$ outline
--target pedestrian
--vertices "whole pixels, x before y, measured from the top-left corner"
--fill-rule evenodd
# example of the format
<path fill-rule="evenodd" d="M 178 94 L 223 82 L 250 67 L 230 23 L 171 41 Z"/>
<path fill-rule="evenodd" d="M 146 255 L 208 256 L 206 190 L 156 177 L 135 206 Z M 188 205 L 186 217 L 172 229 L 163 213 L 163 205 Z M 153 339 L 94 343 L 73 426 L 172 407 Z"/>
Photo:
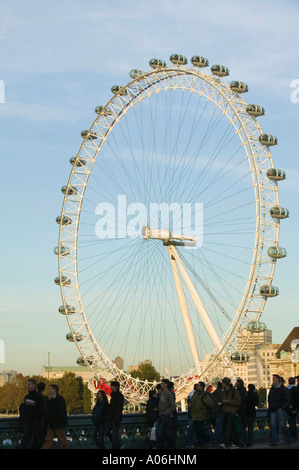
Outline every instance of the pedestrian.
<path fill-rule="evenodd" d="M 47 432 L 47 428 L 48 424 L 47 422 L 48 402 L 49 400 L 47 396 L 43 394 L 46 386 L 44 382 L 39 382 L 36 387 L 38 392 L 40 393 L 43 399 L 44 405 L 44 410 L 42 426 L 42 433 L 43 433 L 41 442 L 41 446 L 43 445 Z"/>
<path fill-rule="evenodd" d="M 204 382 L 198 382 L 196 389 L 191 401 L 191 414 L 198 448 L 209 447 L 210 441 L 205 428 L 205 422 L 207 411 L 213 407 L 213 402 L 211 398 L 209 393 L 205 391 L 205 386 Z"/>
<path fill-rule="evenodd" d="M 223 441 L 223 415 L 224 417 L 223 410 L 223 388 L 222 383 L 220 380 L 217 384 L 217 388 L 212 392 L 211 397 L 213 401 L 212 415 L 212 419 L 214 427 L 214 431 L 213 442 L 214 445 L 220 445 Z"/>
<path fill-rule="evenodd" d="M 238 378 L 236 381 L 235 386 L 236 390 L 239 392 L 241 400 L 235 417 L 234 423 L 235 429 L 234 429 L 236 436 L 236 444 L 240 447 L 245 446 L 246 442 L 246 434 L 245 411 L 245 405 L 247 392 L 242 379 Z"/>
<path fill-rule="evenodd" d="M 158 418 L 158 400 L 156 392 L 156 390 L 150 390 L 149 393 L 149 398 L 146 404 L 146 415 L 147 421 L 150 427 L 153 427 L 156 422 Z"/>
<path fill-rule="evenodd" d="M 288 380 L 289 385 L 287 387 L 289 394 L 289 400 L 290 400 L 288 409 L 287 410 L 287 415 L 289 427 L 290 434 L 292 439 L 295 440 L 297 439 L 296 420 L 297 422 L 297 413 L 299 405 L 299 392 L 296 386 L 295 385 L 295 378 L 291 376 Z"/>
<path fill-rule="evenodd" d="M 156 390 L 150 390 L 149 393 L 149 398 L 146 404 L 146 418 L 148 423 L 150 427 L 150 448 L 154 448 L 155 447 L 156 439 L 156 425 L 158 417 L 158 400 L 156 392 Z"/>
<path fill-rule="evenodd" d="M 36 389 L 37 381 L 33 378 L 31 378 L 27 381 L 26 386 L 28 393 L 25 397 L 23 405 L 20 407 L 21 415 L 21 419 L 23 430 L 23 434 L 20 446 L 23 449 L 38 449 L 41 447 L 43 439 L 43 427 L 44 405 L 44 401 L 41 395 Z"/>
<path fill-rule="evenodd" d="M 166 445 L 167 448 L 174 449 L 176 442 L 176 437 L 173 431 L 173 413 L 176 409 L 174 395 L 168 388 L 169 380 L 167 379 L 162 379 L 161 384 L 161 388 L 162 390 L 159 401 L 159 414 L 157 430 L 157 449 L 164 449 Z"/>
<path fill-rule="evenodd" d="M 57 437 L 59 444 L 62 449 L 70 449 L 70 447 L 66 437 L 65 430 L 64 428 L 67 426 L 67 417 L 66 404 L 65 400 L 63 396 L 59 394 L 59 387 L 55 384 L 51 384 L 49 387 L 49 393 L 50 397 L 48 405 L 48 412 L 47 417 L 48 425 L 47 434 L 42 449 L 53 449 L 53 439 Z"/>
<path fill-rule="evenodd" d="M 174 436 L 177 436 L 178 427 L 177 420 L 177 410 L 175 405 L 175 409 L 172 414 L 172 422 L 173 432 Z M 168 386 L 168 390 L 170 390 L 173 395 L 174 401 L 176 404 L 176 401 L 174 389 L 174 383 L 170 381 L 169 380 Z"/>
<path fill-rule="evenodd" d="M 291 442 L 291 438 L 289 430 L 286 424 L 286 410 L 288 406 L 289 402 L 289 398 L 287 388 L 283 384 L 282 378 L 277 374 L 273 374 L 273 383 L 270 389 L 268 397 L 268 409 L 270 414 L 271 430 L 271 446 L 277 446 L 278 443 L 282 444 Z"/>
<path fill-rule="evenodd" d="M 249 447 L 252 446 L 253 440 L 253 433 L 254 425 L 256 414 L 256 408 L 259 402 L 259 397 L 257 392 L 256 392 L 254 384 L 249 384 L 247 388 L 248 389 L 245 402 L 245 428 L 247 431 L 245 444 Z"/>
<path fill-rule="evenodd" d="M 195 384 L 193 389 L 189 394 L 187 400 L 187 418 L 188 420 L 187 429 L 186 448 L 192 448 L 194 447 L 193 443 L 194 435 L 194 427 L 192 419 L 191 410 L 191 401 L 196 389 L 197 385 L 198 384 Z"/>
<path fill-rule="evenodd" d="M 234 387 L 228 377 L 222 378 L 223 390 L 223 420 L 223 424 L 224 442 L 220 444 L 221 447 L 226 448 L 230 446 L 234 433 L 234 424 L 235 416 L 238 410 L 239 406 L 241 402 L 241 398 L 239 392 Z M 232 444 L 232 447 L 237 447 L 236 444 Z"/>
<path fill-rule="evenodd" d="M 110 385 L 111 389 L 111 396 L 107 418 L 106 427 L 106 433 L 112 445 L 112 449 L 118 449 L 122 446 L 120 444 L 119 434 L 119 430 L 123 415 L 124 397 L 120 390 L 120 384 L 116 381 L 112 381 Z"/>
<path fill-rule="evenodd" d="M 108 412 L 109 406 L 107 396 L 104 390 L 98 390 L 97 395 L 97 400 L 92 412 L 92 421 L 94 425 L 93 438 L 95 442 L 99 449 L 105 449 L 104 437 L 105 435 L 105 429 Z"/>

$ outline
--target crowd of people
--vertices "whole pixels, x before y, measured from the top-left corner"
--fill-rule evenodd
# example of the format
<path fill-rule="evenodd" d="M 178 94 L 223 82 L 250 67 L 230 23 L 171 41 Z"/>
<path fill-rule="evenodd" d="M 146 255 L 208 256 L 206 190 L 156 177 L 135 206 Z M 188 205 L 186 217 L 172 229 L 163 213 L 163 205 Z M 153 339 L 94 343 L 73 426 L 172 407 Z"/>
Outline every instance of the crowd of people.
<path fill-rule="evenodd" d="M 212 445 L 224 448 L 252 446 L 256 411 L 259 404 L 259 397 L 254 385 L 250 384 L 246 387 L 240 378 L 233 384 L 230 378 L 224 376 L 215 389 L 208 387 L 201 381 L 196 384 L 187 399 L 188 412 L 185 448 L 207 448 Z M 60 395 L 58 386 L 54 384 L 49 386 L 49 398 L 43 394 L 46 385 L 42 383 L 37 384 L 35 379 L 29 379 L 27 383 L 27 394 L 20 408 L 20 418 L 22 430 L 22 438 L 20 446 L 23 449 L 53 449 L 53 439 L 57 438 L 61 448 L 66 449 L 70 448 L 65 431 L 67 424 L 66 400 Z M 299 376 L 288 378 L 288 387 L 284 383 L 284 379 L 274 373 L 273 382 L 268 394 L 268 419 L 270 431 L 269 439 L 272 446 L 289 444 L 297 439 L 297 424 L 299 416 Z M 146 405 L 146 416 L 150 431 L 149 441 L 151 449 L 174 449 L 178 447 L 178 427 L 176 401 L 173 382 L 165 378 L 157 385 L 156 390 L 151 390 Z M 110 385 L 110 401 L 104 390 L 98 390 L 96 403 L 92 411 L 93 439 L 99 449 L 105 449 L 106 436 L 109 440 L 113 449 L 121 449 L 120 426 L 123 418 L 124 396 L 121 392 L 119 382 L 113 380 Z M 207 422 L 212 423 L 213 433 L 207 427 Z"/>
<path fill-rule="evenodd" d="M 45 384 L 42 382 L 37 383 L 35 379 L 32 378 L 28 380 L 26 385 L 28 393 L 20 407 L 20 419 L 22 431 L 22 437 L 20 445 L 21 449 L 53 449 L 53 440 L 56 436 L 62 449 L 70 449 L 64 429 L 67 425 L 67 418 L 66 403 L 64 397 L 59 394 L 59 388 L 55 383 L 49 386 L 49 398 L 44 394 Z"/>
<path fill-rule="evenodd" d="M 59 387 L 55 384 L 49 385 L 49 398 L 44 394 L 45 386 L 43 382 L 38 383 L 32 378 L 28 380 L 26 385 L 28 393 L 20 407 L 20 421 L 22 432 L 22 437 L 20 445 L 21 449 L 53 449 L 53 440 L 57 437 L 59 445 L 63 449 L 71 449 L 66 436 L 65 429 L 67 426 L 67 416 L 66 403 L 64 397 L 59 394 Z M 97 394 L 97 400 L 92 413 L 92 421 L 94 425 L 93 438 L 100 450 L 105 448 L 104 438 L 107 436 L 111 443 L 112 449 L 116 449 L 120 448 L 119 429 L 122 418 L 124 402 L 124 397 L 119 388 L 119 382 L 113 380 L 110 385 L 111 395 L 109 404 L 106 394 L 103 390 L 99 390 Z"/>
<path fill-rule="evenodd" d="M 253 384 L 249 384 L 246 388 L 242 379 L 238 378 L 233 385 L 230 378 L 226 377 L 217 383 L 217 388 L 206 387 L 204 382 L 196 383 L 188 398 L 188 419 L 185 448 L 208 448 L 209 446 L 226 448 L 252 447 L 253 443 L 253 433 L 256 416 L 256 411 L 259 404 L 259 396 Z M 297 440 L 297 424 L 299 420 L 299 376 L 288 378 L 288 386 L 285 386 L 283 378 L 274 373 L 273 382 L 267 397 L 268 410 L 269 436 L 270 446 L 287 445 Z M 151 390 L 146 410 L 149 425 L 156 432 L 151 433 L 151 447 L 159 449 L 164 448 L 172 449 L 176 447 L 177 426 L 175 401 L 172 382 L 165 379 L 157 388 L 157 392 Z M 211 433 L 207 426 L 207 422 L 212 423 L 213 432 Z"/>

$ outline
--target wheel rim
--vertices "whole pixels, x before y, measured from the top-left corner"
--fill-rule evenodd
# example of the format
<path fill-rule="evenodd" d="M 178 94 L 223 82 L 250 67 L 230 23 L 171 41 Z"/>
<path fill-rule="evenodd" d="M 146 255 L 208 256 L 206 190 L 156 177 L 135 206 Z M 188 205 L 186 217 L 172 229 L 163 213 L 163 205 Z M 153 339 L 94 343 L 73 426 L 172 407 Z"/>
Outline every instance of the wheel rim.
<path fill-rule="evenodd" d="M 78 268 L 78 249 L 84 248 L 83 233 L 80 240 L 80 226 L 84 220 L 81 213 L 88 213 L 88 207 L 85 203 L 91 193 L 90 179 L 94 179 L 92 171 L 97 159 L 105 157 L 105 143 L 111 153 L 114 144 L 115 163 L 119 149 L 115 142 L 120 141 L 122 133 L 122 144 L 132 138 L 128 124 L 121 129 L 120 123 L 123 119 L 132 126 L 133 121 L 140 122 L 143 114 L 134 114 L 138 106 L 145 114 L 142 104 L 148 100 L 153 104 L 147 110 L 148 123 L 162 103 L 156 98 L 166 91 L 165 96 L 171 91 L 180 94 L 181 101 L 185 92 L 211 103 L 216 111 L 212 124 L 204 128 L 207 136 L 215 136 L 221 112 L 228 119 L 230 131 L 222 130 L 217 136 L 218 140 L 212 156 L 216 162 L 220 153 L 224 155 L 224 149 L 233 150 L 228 144 L 232 129 L 236 134 L 249 168 L 243 179 L 251 174 L 254 196 L 254 209 L 249 218 L 255 220 L 254 232 L 251 230 L 254 241 L 251 247 L 252 259 L 248 263 L 249 273 L 238 306 L 234 301 L 235 313 L 229 316 L 229 325 L 225 326 L 220 339 L 222 346 L 202 353 L 202 370 L 200 374 L 191 365 L 191 370 L 186 373 L 180 372 L 175 382 L 181 398 L 186 394 L 191 383 L 200 376 L 205 380 L 209 380 L 227 369 L 231 365 L 230 356 L 236 349 L 236 331 L 251 321 L 259 321 L 267 298 L 260 294 L 260 287 L 265 284 L 271 285 L 276 264 L 268 257 L 266 248 L 277 243 L 279 235 L 279 222 L 270 216 L 269 211 L 272 206 L 279 206 L 277 182 L 268 180 L 266 173 L 273 165 L 272 158 L 269 148 L 258 141 L 262 131 L 258 121 L 246 112 L 246 103 L 240 95 L 232 91 L 225 82 L 194 67 L 189 68 L 184 65 L 167 67 L 157 69 L 141 75 L 131 81 L 125 86 L 126 94 L 120 91 L 107 104 L 89 129 L 87 136 L 95 132 L 99 139 L 85 138 L 77 155 L 77 162 L 84 161 L 84 165 L 73 166 L 67 186 L 62 208 L 59 235 L 59 247 L 66 247 L 70 251 L 67 255 L 59 249 L 59 276 L 64 276 L 72 281 L 70 285 L 60 284 L 63 306 L 72 335 L 84 361 L 93 371 L 97 378 L 103 377 L 107 380 L 117 377 L 122 382 L 127 398 L 133 401 L 139 401 L 155 384 L 134 379 L 116 366 L 98 342 L 82 299 L 82 282 L 78 280 L 83 271 L 91 268 Z M 207 160 L 201 171 L 202 183 L 206 175 L 204 170 L 213 168 L 212 178 L 208 180 L 214 188 L 225 178 L 225 172 L 230 164 L 243 165 L 232 157 L 226 159 L 222 165 L 222 170 L 218 174 L 211 160 Z M 172 188 L 186 186 L 187 176 L 194 172 L 194 166 L 182 178 L 177 166 L 172 173 L 173 181 Z M 126 163 L 120 158 L 122 169 L 128 184 L 136 181 L 136 177 L 141 175 L 141 165 L 135 165 L 134 172 L 126 172 Z M 235 219 L 221 219 L 222 224 L 229 223 L 235 238 L 243 233 L 242 228 L 238 234 L 236 227 L 242 221 L 240 216 Z M 226 315 L 228 309 L 215 297 L 208 282 L 205 286 L 209 297 L 214 299 L 214 304 Z M 194 148 L 184 142 L 182 149 L 177 146 L 175 159 L 178 165 L 177 156 L 194 152 Z M 144 177 L 140 179 L 149 199 L 154 195 L 148 188 L 154 186 L 154 181 Z M 166 201 L 166 194 L 169 189 L 169 184 L 163 188 L 166 176 L 165 171 L 163 177 L 159 181 L 164 191 L 159 193 L 160 200 Z M 211 272 L 219 269 L 215 262 L 209 262 L 202 250 L 201 256 Z M 213 193 L 214 199 L 210 197 L 210 207 L 224 202 L 225 197 L 219 202 L 218 193 Z M 131 196 L 132 201 L 143 201 L 141 191 L 132 191 Z M 158 160 L 158 151 L 151 146 L 150 150 L 152 154 L 151 165 Z M 185 113 L 180 108 L 179 119 L 180 129 L 184 127 Z M 242 186 L 234 185 L 234 196 L 236 201 L 242 191 Z M 143 166 L 149 163 L 149 151 L 143 153 Z M 195 270 L 194 282 L 203 283 L 203 279 Z M 194 130 L 200 116 L 196 112 L 192 125 Z M 147 137 L 153 137 L 157 124 L 153 125 Z M 184 261 L 192 272 L 192 264 L 184 255 Z M 110 178 L 111 187 L 115 175 L 106 172 L 106 177 Z M 108 196 L 108 191 L 101 194 L 97 185 L 97 196 Z M 136 124 L 135 131 L 141 135 L 140 124 Z M 70 224 L 63 224 L 64 217 L 72 220 Z M 193 187 L 197 189 L 196 178 L 191 179 Z M 243 217 L 244 227 L 248 230 L 246 217 Z M 201 195 L 208 190 L 202 184 Z M 76 313 L 70 313 L 68 309 L 70 304 Z M 130 149 L 132 162 L 137 159 Z M 169 122 L 164 128 L 164 134 L 168 132 Z M 71 194 L 70 188 L 76 188 L 76 194 Z M 148 141 L 144 138 L 143 147 L 148 146 Z M 198 193 L 193 193 L 191 198 L 193 202 Z M 172 145 L 173 152 L 177 144 L 173 140 Z M 210 117 L 205 106 L 206 120 Z M 131 111 L 132 117 L 131 122 L 127 117 Z M 142 300 L 135 295 L 137 304 Z M 224 188 L 229 195 L 229 185 Z M 218 282 L 223 281 L 222 277 L 218 275 Z M 230 206 L 228 212 L 232 212 L 234 207 Z M 78 342 L 78 335 L 82 336 L 82 340 Z M 168 173 L 171 164 L 168 160 Z M 165 368 L 159 371 L 164 375 Z M 86 217 L 85 228 L 89 222 Z M 124 192 L 118 190 L 118 196 Z M 208 228 L 214 227 L 211 222 Z M 131 327 L 134 322 L 131 316 Z M 111 143 L 108 142 L 111 133 Z M 183 191 L 181 197 L 186 197 Z M 112 356 L 120 355 L 114 352 Z M 140 239 L 141 245 L 145 241 Z M 201 142 L 203 148 L 204 138 Z M 105 327 L 109 331 L 107 323 Z"/>

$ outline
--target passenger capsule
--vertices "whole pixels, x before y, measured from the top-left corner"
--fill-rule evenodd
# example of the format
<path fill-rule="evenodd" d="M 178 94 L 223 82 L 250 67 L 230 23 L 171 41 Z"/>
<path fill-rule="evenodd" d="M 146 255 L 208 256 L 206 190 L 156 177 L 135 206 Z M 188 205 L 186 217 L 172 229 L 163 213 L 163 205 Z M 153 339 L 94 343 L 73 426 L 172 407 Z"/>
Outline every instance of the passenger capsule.
<path fill-rule="evenodd" d="M 149 65 L 154 69 L 157 69 L 166 67 L 167 66 L 165 61 L 158 59 L 152 59 L 149 61 Z"/>
<path fill-rule="evenodd" d="M 79 342 L 80 341 L 84 338 L 83 337 L 81 334 L 77 333 L 76 333 L 73 335 L 72 333 L 68 333 L 66 336 L 66 339 L 71 342 L 75 342 L 75 340 Z"/>
<path fill-rule="evenodd" d="M 113 87 L 112 85 L 111 92 L 116 95 L 117 94 L 121 96 L 127 95 L 127 91 L 126 88 L 118 85 L 114 85 Z"/>
<path fill-rule="evenodd" d="M 245 328 L 251 332 L 256 333 L 262 332 L 266 330 L 266 325 L 264 322 L 258 321 L 250 321 Z"/>
<path fill-rule="evenodd" d="M 86 160 L 83 159 L 78 157 L 72 157 L 70 160 L 71 165 L 78 167 L 85 166 L 86 164 Z"/>
<path fill-rule="evenodd" d="M 237 352 L 232 353 L 231 357 L 231 361 L 235 363 L 244 363 L 248 362 L 249 358 L 249 355 L 245 352 L 241 352 L 235 351 Z"/>
<path fill-rule="evenodd" d="M 252 104 L 248 104 L 246 108 L 246 111 L 249 115 L 257 117 L 258 116 L 263 116 L 265 113 L 265 111 L 263 107 L 259 105 Z"/>
<path fill-rule="evenodd" d="M 281 247 L 273 246 L 267 250 L 268 255 L 272 258 L 277 259 L 283 258 L 287 256 L 287 250 Z"/>
<path fill-rule="evenodd" d="M 70 251 L 69 250 L 67 247 L 61 246 L 56 246 L 53 251 L 55 253 L 53 254 L 64 256 L 68 255 Z"/>
<path fill-rule="evenodd" d="M 259 142 L 264 145 L 269 146 L 273 146 L 278 144 L 278 140 L 277 140 L 276 136 L 268 134 L 261 134 L 259 137 Z"/>
<path fill-rule="evenodd" d="M 177 54 L 173 54 L 170 56 L 170 60 L 173 64 L 178 65 L 183 65 L 187 64 L 187 60 L 185 56 Z"/>
<path fill-rule="evenodd" d="M 201 67 L 201 68 L 209 66 L 209 62 L 207 58 L 200 56 L 193 56 L 191 59 L 191 63 L 194 65 L 192 66 Z"/>
<path fill-rule="evenodd" d="M 85 366 L 86 365 L 85 362 L 84 358 L 81 356 L 76 360 L 77 365 L 81 366 Z"/>
<path fill-rule="evenodd" d="M 70 285 L 71 283 L 70 279 L 68 277 L 64 276 L 59 276 L 55 278 L 54 281 L 56 285 L 64 285 L 62 286 Z"/>
<path fill-rule="evenodd" d="M 226 66 L 218 65 L 213 65 L 211 68 L 211 72 L 215 75 L 221 77 L 228 76 L 229 74 L 229 70 Z"/>
<path fill-rule="evenodd" d="M 274 168 L 270 168 L 272 169 L 267 170 L 266 175 L 267 173 L 267 177 L 271 180 L 277 181 L 281 181 L 285 179 L 286 179 L 286 173 L 282 170 Z"/>
<path fill-rule="evenodd" d="M 260 294 L 264 297 L 274 297 L 278 295 L 279 295 L 279 289 L 276 287 L 275 286 L 263 285 L 260 289 Z"/>
<path fill-rule="evenodd" d="M 289 217 L 289 211 L 285 208 L 278 206 L 273 206 L 269 211 L 272 218 L 280 219 L 284 219 L 288 217 Z"/>
<path fill-rule="evenodd" d="M 239 93 L 243 93 L 248 92 L 248 85 L 245 83 L 238 81 L 234 81 L 230 83 L 230 87 L 232 91 Z"/>
<path fill-rule="evenodd" d="M 129 73 L 130 77 L 133 79 L 140 77 L 145 74 L 144 73 L 144 72 L 140 70 L 134 69 L 132 69 Z"/>
<path fill-rule="evenodd" d="M 91 356 L 86 358 L 85 360 L 81 355 L 77 360 L 76 363 L 81 366 L 86 366 L 86 362 L 91 365 L 93 361 Z"/>
<path fill-rule="evenodd" d="M 97 106 L 95 109 L 95 113 L 98 114 L 102 114 L 106 116 L 111 115 L 112 113 L 112 112 L 109 107 Z"/>
<path fill-rule="evenodd" d="M 60 306 L 58 310 L 60 314 L 69 315 L 76 313 L 76 309 L 72 306 L 70 305 L 66 305 L 66 307 L 62 306 Z"/>
<path fill-rule="evenodd" d="M 56 223 L 60 225 L 60 223 L 63 225 L 68 225 L 72 224 L 72 219 L 68 218 L 70 217 L 65 216 L 61 217 L 62 216 L 58 216 L 56 219 Z"/>
<path fill-rule="evenodd" d="M 95 131 L 83 130 L 81 133 L 81 137 L 88 140 L 96 140 L 98 137 L 97 133 Z"/>
<path fill-rule="evenodd" d="M 63 186 L 61 189 L 61 191 L 62 193 L 67 195 L 70 196 L 78 194 L 76 193 L 78 192 L 76 187 L 72 186 Z"/>

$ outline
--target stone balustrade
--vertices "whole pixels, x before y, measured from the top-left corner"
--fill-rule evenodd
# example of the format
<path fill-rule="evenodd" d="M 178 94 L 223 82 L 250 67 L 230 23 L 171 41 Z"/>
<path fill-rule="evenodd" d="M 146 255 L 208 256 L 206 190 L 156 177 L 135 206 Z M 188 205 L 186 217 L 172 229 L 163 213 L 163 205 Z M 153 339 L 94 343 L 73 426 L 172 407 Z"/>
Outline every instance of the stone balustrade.
<path fill-rule="evenodd" d="M 147 423 L 145 413 L 133 413 L 131 414 L 125 414 L 121 426 L 121 435 L 122 443 L 126 448 L 141 449 L 150 449 L 149 435 L 150 429 Z M 93 427 L 91 415 L 70 415 L 68 418 L 68 425 L 66 429 L 67 435 L 71 448 L 78 449 L 87 449 L 96 448 L 92 435 L 93 433 Z M 18 448 L 22 434 L 18 417 L 2 417 L 0 420 L 0 449 L 14 449 Z M 269 428 L 267 418 L 267 409 L 257 409 L 256 420 L 254 430 L 254 441 L 264 441 L 268 439 L 269 435 Z M 178 419 L 177 440 L 178 448 L 184 448 L 186 439 L 187 427 L 187 412 L 178 412 Z M 214 433 L 211 420 L 208 417 L 206 425 L 210 433 Z M 111 447 L 107 439 L 107 449 Z M 54 441 L 54 446 L 60 447 Z"/>

